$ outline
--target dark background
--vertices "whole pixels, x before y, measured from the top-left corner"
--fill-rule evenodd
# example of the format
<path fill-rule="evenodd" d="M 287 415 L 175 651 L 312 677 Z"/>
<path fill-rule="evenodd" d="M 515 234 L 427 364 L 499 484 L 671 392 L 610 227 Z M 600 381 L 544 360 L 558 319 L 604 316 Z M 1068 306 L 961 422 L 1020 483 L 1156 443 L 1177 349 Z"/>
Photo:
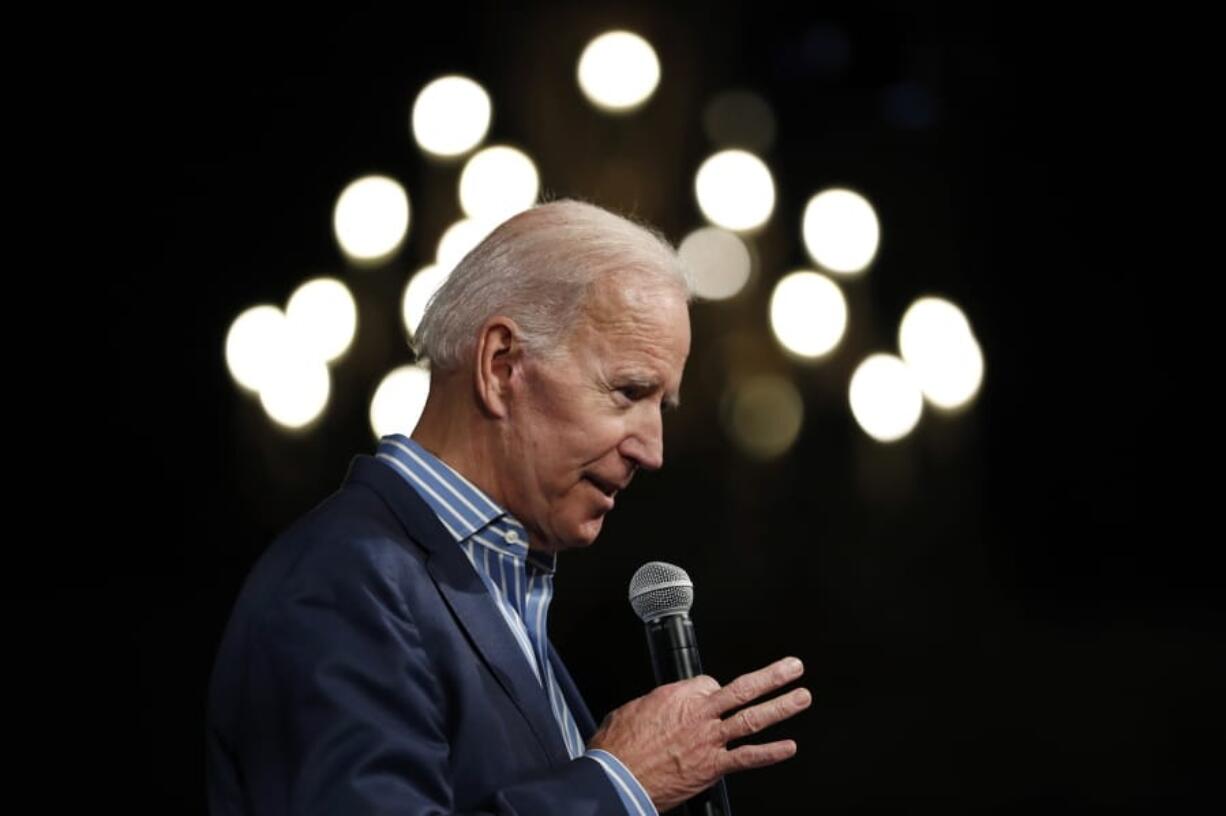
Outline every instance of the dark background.
<path fill-rule="evenodd" d="M 757 264 L 751 285 L 734 302 L 697 304 L 682 409 L 668 420 L 665 470 L 638 479 L 592 549 L 562 558 L 550 632 L 598 716 L 651 686 L 641 629 L 624 600 L 629 577 L 644 560 L 670 560 L 691 572 L 706 670 L 725 681 L 787 653 L 804 658 L 814 707 L 770 733 L 799 740 L 797 758 L 728 780 L 738 813 L 828 812 L 1164 810 L 1218 793 L 1223 754 L 1222 585 L 1216 535 L 1194 513 L 1217 478 L 1207 442 L 1214 399 L 1181 385 L 1168 344 L 1196 290 L 1171 254 L 1189 230 L 1170 217 L 1185 207 L 1174 182 L 1196 181 L 1182 136 L 1187 77 L 1175 68 L 1189 20 L 1071 15 L 1061 8 L 969 12 L 804 6 L 480 2 L 398 11 L 264 14 L 199 8 L 162 21 L 108 17 L 71 89 L 92 133 L 70 145 L 93 166 L 88 221 L 102 299 L 81 295 L 103 325 L 76 354 L 90 404 L 67 439 L 85 502 L 69 514 L 92 530 L 81 573 L 52 592 L 100 599 L 72 618 L 73 648 L 42 644 L 75 664 L 73 700 L 105 720 L 81 735 L 81 754 L 111 770 L 95 792 L 132 810 L 203 813 L 204 694 L 214 651 L 245 572 L 279 529 L 338 487 L 352 455 L 373 450 L 366 406 L 383 373 L 412 359 L 397 317 L 403 281 L 431 256 L 440 231 L 459 216 L 454 168 L 428 164 L 411 140 L 407 116 L 418 89 L 441 73 L 465 72 L 490 90 L 496 113 L 488 141 L 518 144 L 537 160 L 545 189 L 637 214 L 677 241 L 701 222 L 690 180 L 711 146 L 700 127 L 705 101 L 730 87 L 753 88 L 774 106 L 779 136 L 765 157 L 775 173 L 779 199 L 769 228 L 754 240 Z M 322 273 L 343 278 L 359 300 L 360 334 L 333 376 L 333 399 L 319 427 L 302 437 L 282 433 L 230 382 L 221 352 L 230 321 L 254 302 L 283 303 L 298 282 Z M 978 401 L 960 417 L 926 416 L 904 442 L 879 446 L 858 429 L 845 404 L 846 381 L 860 358 L 893 348 L 894 326 L 920 294 L 943 294 L 966 311 L 986 355 L 986 378 Z M 807 263 L 796 234 L 806 199 L 830 184 L 855 186 L 877 206 L 882 246 L 870 274 L 846 287 L 852 328 L 834 357 L 816 368 L 789 362 L 767 334 L 766 305 L 774 279 Z M 400 178 L 414 202 L 407 247 L 380 270 L 347 269 L 330 233 L 331 206 L 346 182 L 371 171 Z M 790 375 L 805 399 L 805 427 L 789 455 L 765 465 L 740 455 L 719 425 L 720 394 L 737 375 L 762 370 Z M 607 28 L 630 27 L 653 43 L 662 61 L 663 83 L 644 111 L 623 120 L 598 115 L 581 97 L 572 76 L 584 43 Z M 889 102 L 908 88 L 910 117 Z"/>

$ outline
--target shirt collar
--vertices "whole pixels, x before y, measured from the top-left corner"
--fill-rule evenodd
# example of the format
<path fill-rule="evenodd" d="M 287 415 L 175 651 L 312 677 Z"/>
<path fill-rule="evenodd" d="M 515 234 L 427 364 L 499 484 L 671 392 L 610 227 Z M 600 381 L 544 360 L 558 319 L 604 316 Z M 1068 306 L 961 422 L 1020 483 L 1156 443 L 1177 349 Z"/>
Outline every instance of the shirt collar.
<path fill-rule="evenodd" d="M 556 571 L 556 554 L 529 551 L 527 531 L 520 522 L 485 493 L 444 461 L 428 451 L 416 441 L 401 434 L 393 434 L 381 438 L 375 457 L 396 471 L 420 496 L 460 544 L 477 536 L 487 546 L 492 543 L 505 550 L 519 561 L 525 561 L 541 571 L 551 574 Z"/>

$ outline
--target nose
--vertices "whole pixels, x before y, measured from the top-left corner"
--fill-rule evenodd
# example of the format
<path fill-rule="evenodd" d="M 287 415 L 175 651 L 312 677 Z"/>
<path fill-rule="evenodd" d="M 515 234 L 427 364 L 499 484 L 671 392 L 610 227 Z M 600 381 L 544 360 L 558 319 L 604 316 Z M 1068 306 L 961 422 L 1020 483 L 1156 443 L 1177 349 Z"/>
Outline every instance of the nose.
<path fill-rule="evenodd" d="M 623 456 L 629 459 L 639 468 L 647 470 L 659 470 L 663 464 L 663 431 L 661 414 L 657 407 L 644 400 L 632 427 L 620 447 Z"/>

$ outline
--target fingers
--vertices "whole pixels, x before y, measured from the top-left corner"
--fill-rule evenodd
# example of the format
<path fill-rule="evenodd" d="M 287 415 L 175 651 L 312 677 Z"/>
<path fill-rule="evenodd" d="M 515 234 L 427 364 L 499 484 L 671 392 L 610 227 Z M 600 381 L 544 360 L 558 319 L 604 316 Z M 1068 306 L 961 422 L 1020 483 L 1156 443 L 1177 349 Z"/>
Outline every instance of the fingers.
<path fill-rule="evenodd" d="M 797 658 L 788 657 L 756 671 L 741 676 L 708 697 L 709 710 L 715 715 L 720 715 L 735 708 L 743 706 L 769 692 L 779 688 L 803 675 L 803 665 Z"/>
<path fill-rule="evenodd" d="M 785 740 L 759 745 L 745 745 L 725 753 L 720 763 L 720 775 L 772 765 L 790 758 L 797 753 L 797 744 L 792 740 Z"/>
<path fill-rule="evenodd" d="M 725 743 L 737 739 L 751 735 L 807 709 L 813 700 L 807 689 L 801 688 L 762 703 L 744 709 L 723 721 L 722 738 Z"/>

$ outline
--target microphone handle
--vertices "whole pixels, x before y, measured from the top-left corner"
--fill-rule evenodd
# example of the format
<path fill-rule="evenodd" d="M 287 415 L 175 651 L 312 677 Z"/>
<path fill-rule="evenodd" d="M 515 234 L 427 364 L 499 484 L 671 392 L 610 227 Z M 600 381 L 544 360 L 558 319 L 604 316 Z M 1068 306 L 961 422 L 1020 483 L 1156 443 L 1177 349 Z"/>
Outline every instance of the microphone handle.
<path fill-rule="evenodd" d="M 688 614 L 681 613 L 658 618 L 647 623 L 646 628 L 649 651 L 656 684 L 661 685 L 694 677 L 703 673 L 693 626 Z M 697 794 L 682 805 L 675 811 L 690 816 L 731 816 L 731 809 L 724 780 L 722 776 L 709 788 Z"/>

